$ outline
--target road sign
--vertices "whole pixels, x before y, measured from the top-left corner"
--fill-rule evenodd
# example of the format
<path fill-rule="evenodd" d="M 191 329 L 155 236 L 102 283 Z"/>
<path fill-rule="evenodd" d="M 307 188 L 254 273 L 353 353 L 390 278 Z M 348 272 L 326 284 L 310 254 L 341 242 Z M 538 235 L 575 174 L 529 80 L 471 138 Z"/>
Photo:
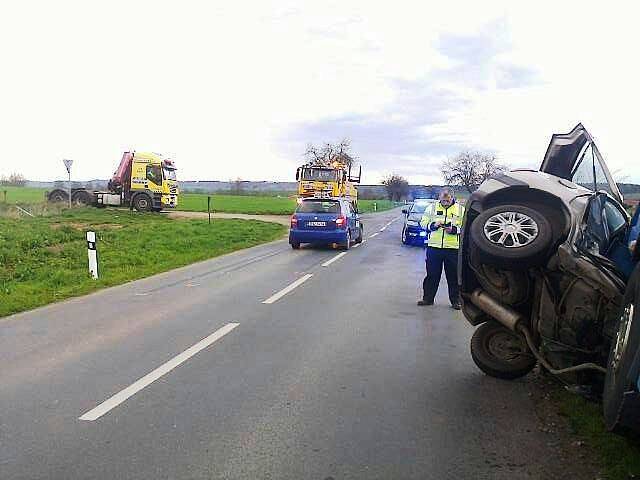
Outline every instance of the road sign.
<path fill-rule="evenodd" d="M 71 167 L 73 163 L 73 160 L 67 159 L 63 159 L 63 162 L 66 168 L 68 173 L 70 174 L 71 170 Z"/>

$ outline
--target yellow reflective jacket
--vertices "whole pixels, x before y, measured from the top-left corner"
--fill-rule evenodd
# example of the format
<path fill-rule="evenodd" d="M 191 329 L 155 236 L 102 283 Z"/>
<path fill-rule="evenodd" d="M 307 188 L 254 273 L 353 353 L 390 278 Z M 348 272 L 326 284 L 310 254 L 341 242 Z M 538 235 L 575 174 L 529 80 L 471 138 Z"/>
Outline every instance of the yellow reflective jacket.
<path fill-rule="evenodd" d="M 465 211 L 464 207 L 457 202 L 446 208 L 439 203 L 435 205 L 428 219 L 423 218 L 421 223 L 426 224 L 428 221 L 427 228 L 430 233 L 428 241 L 428 247 L 436 248 L 459 249 L 460 241 L 460 235 L 463 224 L 463 219 Z M 453 233 L 448 233 L 443 225 L 450 225 L 453 229 Z M 439 228 L 436 227 L 436 222 L 440 222 L 443 226 Z"/>

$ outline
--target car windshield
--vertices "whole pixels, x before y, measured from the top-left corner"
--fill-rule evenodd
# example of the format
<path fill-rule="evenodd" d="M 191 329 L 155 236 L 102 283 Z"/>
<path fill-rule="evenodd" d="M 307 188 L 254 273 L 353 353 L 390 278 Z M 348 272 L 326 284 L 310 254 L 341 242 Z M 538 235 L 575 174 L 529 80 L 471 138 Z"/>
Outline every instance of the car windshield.
<path fill-rule="evenodd" d="M 163 168 L 164 176 L 165 179 L 175 181 L 176 179 L 176 171 L 175 169 L 171 169 Z"/>
<path fill-rule="evenodd" d="M 315 200 L 306 200 L 299 204 L 296 210 L 297 213 L 340 213 L 340 206 L 339 202 L 335 201 Z"/>
<path fill-rule="evenodd" d="M 309 181 L 337 181 L 338 177 L 338 171 L 333 169 L 313 168 L 304 168 L 303 170 L 302 179 Z"/>
<path fill-rule="evenodd" d="M 411 209 L 410 213 L 424 213 L 427 208 L 427 207 L 431 204 L 427 202 L 422 202 L 418 203 L 414 203 L 412 208 Z"/>

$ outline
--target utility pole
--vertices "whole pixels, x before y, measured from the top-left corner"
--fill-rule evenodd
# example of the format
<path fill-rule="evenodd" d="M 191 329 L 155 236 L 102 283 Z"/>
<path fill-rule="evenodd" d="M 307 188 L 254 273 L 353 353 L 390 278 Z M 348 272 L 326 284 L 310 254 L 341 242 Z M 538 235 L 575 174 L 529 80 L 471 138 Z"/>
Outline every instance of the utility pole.
<path fill-rule="evenodd" d="M 67 159 L 63 159 L 63 162 L 68 173 L 68 190 L 69 208 L 71 208 L 72 204 L 72 198 L 71 173 L 71 169 L 73 162 L 73 160 Z"/>

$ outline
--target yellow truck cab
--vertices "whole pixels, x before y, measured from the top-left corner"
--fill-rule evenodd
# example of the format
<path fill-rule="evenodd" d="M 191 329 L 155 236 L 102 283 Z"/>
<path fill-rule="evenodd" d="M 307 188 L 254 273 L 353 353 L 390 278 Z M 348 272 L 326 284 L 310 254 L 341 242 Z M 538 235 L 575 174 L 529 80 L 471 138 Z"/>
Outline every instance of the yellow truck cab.
<path fill-rule="evenodd" d="M 334 161 L 328 166 L 309 164 L 304 165 L 298 168 L 296 174 L 296 179 L 298 182 L 298 197 L 303 198 L 349 198 L 353 204 L 357 206 L 357 188 L 356 184 L 360 182 L 361 172 L 361 168 L 357 177 L 351 175 L 351 167 L 340 162 Z"/>
<path fill-rule="evenodd" d="M 176 208 L 178 201 L 178 185 L 176 177 L 176 170 L 175 166 L 171 160 L 164 158 L 161 154 L 146 152 L 134 152 L 132 157 L 131 170 L 130 199 L 135 203 L 135 199 L 136 193 L 145 192 L 152 200 L 153 209 L 164 208 Z"/>

